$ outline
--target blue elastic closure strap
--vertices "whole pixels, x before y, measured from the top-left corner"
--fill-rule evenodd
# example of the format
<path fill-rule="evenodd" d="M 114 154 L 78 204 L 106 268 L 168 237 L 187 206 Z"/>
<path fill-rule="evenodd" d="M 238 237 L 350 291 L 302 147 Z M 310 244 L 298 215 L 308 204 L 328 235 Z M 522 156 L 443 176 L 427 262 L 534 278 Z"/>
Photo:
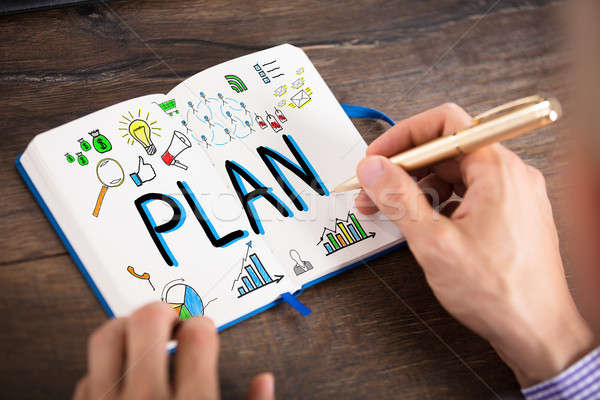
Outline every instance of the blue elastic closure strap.
<path fill-rule="evenodd" d="M 282 300 L 286 302 L 292 307 L 297 310 L 300 314 L 304 316 L 308 316 L 312 311 L 289 292 L 285 292 L 287 293 L 282 293 L 281 296 Z"/>
<path fill-rule="evenodd" d="M 354 105 L 346 104 L 341 104 L 342 108 L 349 118 L 366 118 L 377 119 L 382 120 L 393 126 L 395 125 L 395 121 L 382 112 L 378 110 L 372 108 Z"/>

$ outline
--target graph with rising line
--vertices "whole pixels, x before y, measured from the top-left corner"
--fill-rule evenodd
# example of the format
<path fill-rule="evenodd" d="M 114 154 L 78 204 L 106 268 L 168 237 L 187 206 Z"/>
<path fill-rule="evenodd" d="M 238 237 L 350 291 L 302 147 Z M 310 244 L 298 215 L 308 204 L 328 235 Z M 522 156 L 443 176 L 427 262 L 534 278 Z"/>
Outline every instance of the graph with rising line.
<path fill-rule="evenodd" d="M 271 276 L 256 253 L 249 254 L 252 247 L 252 243 L 250 240 L 247 244 L 246 254 L 242 260 L 242 267 L 239 274 L 232 284 L 232 291 L 234 288 L 236 283 L 241 280 L 241 284 L 237 287 L 238 299 L 253 292 L 274 283 L 278 283 L 285 277 L 282 275 L 277 275 Z M 248 258 L 250 262 L 248 263 Z"/>
<path fill-rule="evenodd" d="M 346 219 L 335 218 L 334 228 L 324 227 L 319 241 L 316 245 L 318 246 L 322 244 L 328 256 L 338 251 L 351 246 L 369 238 L 374 238 L 376 234 L 375 232 L 369 232 L 367 233 L 362 225 L 356 217 L 354 213 L 348 212 Z"/>

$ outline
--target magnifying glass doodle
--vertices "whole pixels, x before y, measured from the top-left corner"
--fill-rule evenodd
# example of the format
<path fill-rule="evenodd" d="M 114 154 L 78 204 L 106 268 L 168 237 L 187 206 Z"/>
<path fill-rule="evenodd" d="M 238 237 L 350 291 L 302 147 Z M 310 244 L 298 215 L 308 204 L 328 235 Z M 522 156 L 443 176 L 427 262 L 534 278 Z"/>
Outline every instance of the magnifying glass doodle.
<path fill-rule="evenodd" d="M 96 172 L 98 179 L 102 185 L 93 213 L 93 217 L 98 217 L 103 200 L 109 187 L 119 187 L 124 181 L 125 174 L 122 166 L 115 160 L 111 158 L 104 158 L 99 161 L 96 168 Z"/>

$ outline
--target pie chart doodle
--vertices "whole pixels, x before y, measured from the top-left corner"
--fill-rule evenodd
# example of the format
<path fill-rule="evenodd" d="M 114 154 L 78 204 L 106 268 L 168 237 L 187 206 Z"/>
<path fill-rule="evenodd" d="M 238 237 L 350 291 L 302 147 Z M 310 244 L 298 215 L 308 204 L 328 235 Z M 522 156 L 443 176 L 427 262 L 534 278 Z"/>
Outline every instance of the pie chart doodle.
<path fill-rule="evenodd" d="M 181 321 L 187 320 L 193 316 L 200 316 L 204 315 L 204 311 L 207 305 L 216 299 L 211 300 L 205 305 L 202 299 L 196 291 L 190 286 L 183 283 L 177 283 L 168 288 L 165 295 L 165 300 L 173 310 L 177 312 L 178 316 Z"/>

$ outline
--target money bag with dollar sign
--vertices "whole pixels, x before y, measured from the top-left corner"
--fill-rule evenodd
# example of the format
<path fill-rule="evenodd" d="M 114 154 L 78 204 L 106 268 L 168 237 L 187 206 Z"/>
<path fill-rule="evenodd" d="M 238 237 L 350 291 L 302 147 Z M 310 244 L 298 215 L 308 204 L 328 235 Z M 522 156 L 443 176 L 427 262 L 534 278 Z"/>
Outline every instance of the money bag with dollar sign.
<path fill-rule="evenodd" d="M 92 144 L 96 151 L 100 153 L 104 153 L 109 151 L 113 148 L 109 140 L 96 129 L 88 133 L 92 136 L 93 139 Z"/>

